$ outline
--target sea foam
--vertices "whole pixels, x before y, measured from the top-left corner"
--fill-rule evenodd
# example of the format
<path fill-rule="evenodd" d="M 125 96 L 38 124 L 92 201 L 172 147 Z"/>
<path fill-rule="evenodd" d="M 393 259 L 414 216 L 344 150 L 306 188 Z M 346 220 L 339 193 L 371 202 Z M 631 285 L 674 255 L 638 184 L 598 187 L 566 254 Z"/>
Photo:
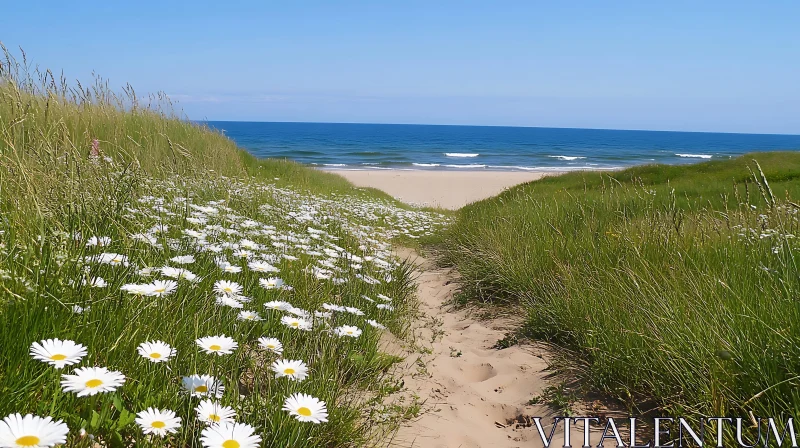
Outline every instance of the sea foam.
<path fill-rule="evenodd" d="M 676 153 L 675 155 L 680 157 L 691 158 L 711 159 L 713 155 L 703 154 L 684 154 Z"/>
<path fill-rule="evenodd" d="M 555 158 L 556 158 L 560 160 L 571 161 L 579 159 L 584 159 L 587 157 L 581 156 L 575 156 L 555 155 L 549 155 L 546 157 Z"/>
<path fill-rule="evenodd" d="M 443 153 L 448 157 L 476 157 L 480 155 L 479 153 Z"/>
<path fill-rule="evenodd" d="M 487 165 L 479 164 L 458 165 L 451 165 L 447 164 L 449 165 L 443 165 L 446 167 L 453 168 L 466 169 L 485 168 L 486 166 Z"/>

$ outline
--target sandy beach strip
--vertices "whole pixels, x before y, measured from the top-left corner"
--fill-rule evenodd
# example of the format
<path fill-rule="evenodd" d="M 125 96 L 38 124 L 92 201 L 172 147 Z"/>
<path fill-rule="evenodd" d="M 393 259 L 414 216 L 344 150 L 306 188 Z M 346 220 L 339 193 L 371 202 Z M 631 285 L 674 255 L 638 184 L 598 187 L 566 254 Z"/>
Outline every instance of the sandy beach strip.
<path fill-rule="evenodd" d="M 335 170 L 328 170 L 340 175 L 359 187 L 372 187 L 383 191 L 405 203 L 422 206 L 432 206 L 455 210 L 469 203 L 493 196 L 512 186 L 539 179 L 545 176 L 560 173 L 548 172 L 482 171 L 392 170 Z"/>

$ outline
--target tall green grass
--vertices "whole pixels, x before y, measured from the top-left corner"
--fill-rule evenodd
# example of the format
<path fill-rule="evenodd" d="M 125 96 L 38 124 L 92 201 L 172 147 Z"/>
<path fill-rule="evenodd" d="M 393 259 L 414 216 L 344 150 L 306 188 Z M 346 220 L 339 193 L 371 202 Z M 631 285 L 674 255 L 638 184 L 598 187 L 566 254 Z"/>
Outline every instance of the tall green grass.
<path fill-rule="evenodd" d="M 398 387 L 386 369 L 398 359 L 378 352 L 379 330 L 366 324 L 367 317 L 381 322 L 401 337 L 413 307 L 411 274 L 406 264 L 396 264 L 387 271 L 366 259 L 361 266 L 347 258 L 307 254 L 313 248 L 389 259 L 388 244 L 393 237 L 413 235 L 413 226 L 432 226 L 438 217 L 402 208 L 377 191 L 357 189 L 342 178 L 285 161 L 254 159 L 219 133 L 181 118 L 163 94 L 140 99 L 130 87 L 117 94 L 100 80 L 91 86 L 71 85 L 63 78 L 15 59 L 7 50 L 0 64 L 0 321 L 0 419 L 15 412 L 63 419 L 71 429 L 66 446 L 88 447 L 99 441 L 106 446 L 199 446 L 200 425 L 193 414 L 198 401 L 181 391 L 181 376 L 211 373 L 224 381 L 227 390 L 221 402 L 236 409 L 237 421 L 254 425 L 265 446 L 361 446 L 379 443 L 404 410 L 384 407 L 381 399 Z M 51 338 L 71 339 L 88 347 L 88 354 L 80 366 L 101 366 L 122 372 L 128 379 L 116 392 L 81 399 L 59 387 L 60 374 L 74 371 L 74 366 L 58 371 L 28 355 L 32 343 Z M 199 219 L 232 233 L 209 231 L 209 242 L 223 246 L 247 237 L 261 245 L 252 258 L 274 257 L 281 273 L 265 275 L 253 271 L 227 247 L 221 254 L 243 269 L 239 274 L 225 274 L 216 265 L 217 253 L 204 252 L 183 230 L 205 228 Z M 176 293 L 165 297 L 136 297 L 119 290 L 123 284 L 152 282 L 139 268 L 172 265 L 171 257 L 191 254 L 197 259 L 187 268 L 202 278 L 197 284 L 180 280 Z M 310 312 L 325 302 L 363 308 L 365 316 L 337 312 L 328 325 L 320 323 L 310 332 L 290 329 L 279 322 L 283 312 L 265 310 L 263 303 L 281 299 Z M 131 416 L 150 406 L 174 410 L 184 421 L 179 431 L 165 440 L 143 436 Z M 303 383 L 274 377 L 269 368 L 275 356 L 258 348 L 257 339 L 263 335 L 282 339 L 285 359 L 305 360 L 312 373 Z M 294 392 L 308 393 L 327 402 L 331 421 L 320 425 L 298 422 L 281 408 L 285 397 Z M 260 313 L 264 321 L 237 321 L 237 310 L 216 305 L 213 284 L 221 279 L 238 281 L 252 300 L 245 309 Z M 178 357 L 164 364 L 151 364 L 135 352 L 140 342 L 161 339 L 177 349 Z M 223 357 L 205 354 L 196 347 L 195 338 L 220 334 L 231 336 L 239 343 L 238 351 Z M 113 267 L 92 261 L 100 252 L 116 252 L 130 257 L 130 265 Z M 257 280 L 277 275 L 295 288 L 291 291 L 267 290 Z M 336 337 L 332 326 L 355 324 L 365 332 L 356 339 Z M 324 261 L 343 280 L 339 283 L 312 274 Z M 377 293 L 393 297 L 394 313 L 362 298 L 377 300 Z M 101 248 L 85 245 L 90 236 L 110 236 L 111 245 Z M 105 278 L 108 286 L 94 289 L 83 283 L 96 277 Z M 211 206 L 220 213 L 201 213 L 190 205 Z M 360 280 L 365 275 L 383 279 L 379 285 Z M 135 236 L 144 233 L 154 237 L 150 245 Z M 313 239 L 311 228 L 329 232 Z M 284 253 L 298 255 L 295 261 L 279 258 Z M 258 221 L 255 228 L 243 225 L 246 219 Z"/>
<path fill-rule="evenodd" d="M 115 194 L 128 194 L 121 189 L 135 189 L 142 175 L 161 177 L 177 175 L 193 178 L 228 176 L 250 176 L 271 181 L 279 177 L 278 184 L 320 192 L 357 193 L 356 189 L 342 177 L 310 169 L 291 161 L 258 159 L 238 147 L 221 133 L 187 120 L 163 92 L 140 97 L 129 84 L 120 92 L 113 89 L 101 77 L 96 77 L 93 84 L 70 83 L 66 77 L 33 65 L 22 52 L 18 59 L 0 43 L 3 55 L 0 64 L 0 172 L 4 174 L 0 186 L 4 215 L 10 222 L 24 222 L 31 216 L 50 218 L 53 225 L 62 222 L 68 207 L 78 207 L 102 215 L 106 208 L 85 198 Z M 109 186 L 108 179 L 98 177 L 89 158 L 94 146 L 102 157 L 111 157 L 117 167 L 132 176 L 125 177 L 134 184 Z M 377 198 L 389 197 L 371 189 L 368 194 Z"/>
<path fill-rule="evenodd" d="M 583 371 L 582 380 L 628 404 L 634 413 L 649 411 L 670 415 L 757 416 L 783 418 L 800 415 L 800 280 L 798 268 L 798 205 L 795 199 L 800 196 L 800 152 L 750 154 L 734 159 L 687 166 L 644 166 L 611 173 L 583 172 L 554 177 L 518 186 L 497 196 L 463 208 L 444 235 L 444 260 L 457 266 L 463 278 L 464 297 L 524 310 L 527 317 L 524 330 L 530 336 L 546 339 L 570 351 Z"/>

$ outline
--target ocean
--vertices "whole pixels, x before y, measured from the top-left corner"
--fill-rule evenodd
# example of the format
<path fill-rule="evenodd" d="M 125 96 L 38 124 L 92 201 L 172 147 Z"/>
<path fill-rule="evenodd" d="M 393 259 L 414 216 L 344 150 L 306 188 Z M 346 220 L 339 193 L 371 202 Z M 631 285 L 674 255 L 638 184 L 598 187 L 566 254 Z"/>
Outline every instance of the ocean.
<path fill-rule="evenodd" d="M 318 167 L 346 169 L 487 170 L 552 171 L 587 169 L 616 169 L 634 165 L 658 163 L 682 164 L 708 160 L 721 160 L 756 151 L 800 150 L 800 135 L 743 134 L 518 127 L 365 124 L 247 122 L 212 121 L 203 123 L 219 130 L 257 157 L 283 158 Z"/>

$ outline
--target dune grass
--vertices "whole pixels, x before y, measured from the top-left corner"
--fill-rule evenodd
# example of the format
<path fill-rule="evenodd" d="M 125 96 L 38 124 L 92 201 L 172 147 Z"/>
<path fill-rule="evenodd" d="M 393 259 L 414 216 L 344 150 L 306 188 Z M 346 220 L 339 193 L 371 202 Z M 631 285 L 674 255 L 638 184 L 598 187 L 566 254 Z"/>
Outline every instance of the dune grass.
<path fill-rule="evenodd" d="M 383 330 L 402 336 L 413 307 L 410 267 L 391 255 L 391 241 L 430 234 L 444 221 L 441 215 L 404 208 L 380 192 L 355 188 L 340 177 L 286 161 L 256 160 L 219 133 L 179 118 L 163 94 L 139 99 L 130 87 L 118 94 L 101 81 L 89 87 L 72 85 L 7 53 L 0 66 L 0 320 L 0 419 L 15 413 L 48 416 L 67 423 L 66 446 L 209 446 L 200 436 L 224 427 L 204 424 L 194 410 L 205 397 L 236 412 L 235 422 L 262 439 L 256 446 L 364 446 L 379 442 L 405 410 L 384 405 L 382 399 L 398 387 L 387 369 L 398 360 L 377 350 Z M 125 375 L 124 383 L 108 392 L 85 396 L 66 390 L 61 381 L 85 367 L 104 367 Z M 32 344 L 53 338 L 74 341 L 87 349 L 77 364 L 57 368 L 30 355 Z M 325 402 L 328 416 L 322 423 L 305 422 L 282 407 L 290 394 L 305 393 Z M 148 435 L 135 416 L 150 407 L 176 412 L 182 423 L 167 436 Z M 226 391 L 201 397 L 202 389 L 185 389 L 184 380 L 193 375 L 213 375 Z M 214 354 L 199 346 L 197 339 L 221 334 L 233 339 L 238 347 L 229 354 Z M 304 361 L 309 377 L 292 381 L 272 370 L 279 359 Z M 140 344 L 157 340 L 167 343 L 177 352 L 158 364 L 139 352 Z M 275 337 L 284 344 L 281 354 L 258 342 L 263 337 Z M 234 281 L 242 290 L 225 291 L 223 281 Z"/>
<path fill-rule="evenodd" d="M 566 349 L 582 371 L 582 381 L 627 403 L 631 411 L 686 416 L 774 417 L 783 419 L 800 414 L 800 287 L 798 264 L 798 205 L 795 198 L 800 197 L 800 152 L 752 153 L 735 159 L 684 166 L 643 166 L 612 173 L 582 172 L 544 179 L 512 188 L 496 197 L 463 208 L 441 238 L 445 261 L 459 267 L 465 297 L 514 309 L 521 307 L 527 316 L 523 331 L 529 336 L 546 339 Z"/>

